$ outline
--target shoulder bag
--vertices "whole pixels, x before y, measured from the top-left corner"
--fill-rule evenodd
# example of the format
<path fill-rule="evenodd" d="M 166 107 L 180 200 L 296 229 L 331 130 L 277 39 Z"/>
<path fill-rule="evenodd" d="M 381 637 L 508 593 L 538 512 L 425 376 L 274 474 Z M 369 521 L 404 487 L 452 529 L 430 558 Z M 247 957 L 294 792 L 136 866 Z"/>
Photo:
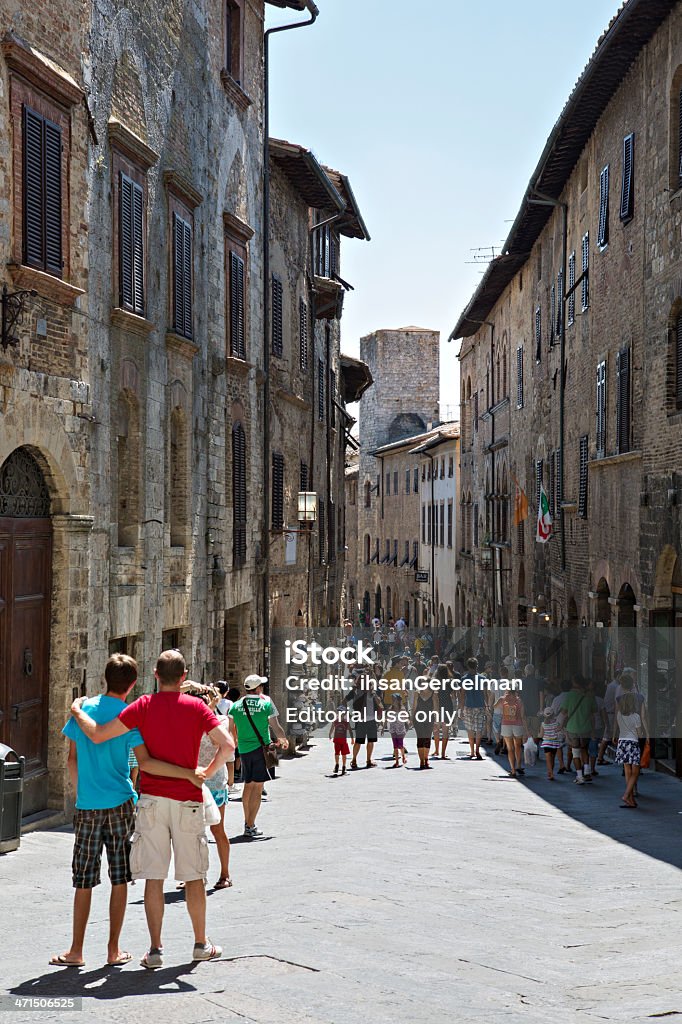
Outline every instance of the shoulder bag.
<path fill-rule="evenodd" d="M 272 742 L 266 743 L 260 733 L 253 720 L 245 698 L 243 704 L 244 709 L 250 724 L 258 739 L 264 755 L 266 767 L 269 771 L 273 769 L 278 765 L 279 761 L 277 750 L 277 744 Z"/>

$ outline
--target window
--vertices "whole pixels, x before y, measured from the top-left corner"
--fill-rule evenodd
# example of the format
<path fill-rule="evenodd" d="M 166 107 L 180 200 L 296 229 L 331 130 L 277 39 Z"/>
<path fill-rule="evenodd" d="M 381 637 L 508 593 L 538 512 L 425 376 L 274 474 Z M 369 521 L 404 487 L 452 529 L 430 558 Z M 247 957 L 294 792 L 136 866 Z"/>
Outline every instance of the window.
<path fill-rule="evenodd" d="M 581 518 L 587 518 L 588 498 L 588 435 L 584 435 L 580 437 L 579 446 L 579 483 L 578 516 Z"/>
<path fill-rule="evenodd" d="M 576 254 L 574 250 L 569 256 L 568 271 L 568 309 L 567 323 L 570 327 L 575 321 L 575 292 L 573 291 L 575 283 Z"/>
<path fill-rule="evenodd" d="M 478 431 L 479 411 L 479 395 L 477 391 L 472 398 L 474 398 L 473 409 L 473 429 L 474 433 Z M 441 476 L 444 476 L 442 467 Z"/>
<path fill-rule="evenodd" d="M 535 356 L 536 362 L 540 362 L 541 358 L 542 323 L 541 312 L 541 308 L 538 304 L 535 311 Z"/>
<path fill-rule="evenodd" d="M 549 459 L 549 507 L 552 518 L 555 519 L 557 510 L 556 501 L 556 451 L 551 451 Z"/>
<path fill-rule="evenodd" d="M 682 187 L 682 89 L 678 92 L 677 101 L 678 127 L 677 138 L 677 154 L 678 158 L 677 177 L 677 183 L 678 187 Z"/>
<path fill-rule="evenodd" d="M 426 505 L 423 503 L 421 507 L 421 539 L 423 544 L 427 543 L 426 542 Z"/>
<path fill-rule="evenodd" d="M 300 369 L 307 372 L 308 366 L 308 306 L 304 299 L 300 297 L 299 304 L 299 349 Z"/>
<path fill-rule="evenodd" d="M 525 554 L 525 542 L 524 521 L 517 523 L 517 550 L 519 554 Z"/>
<path fill-rule="evenodd" d="M 597 457 L 603 457 L 605 454 L 606 432 L 606 362 L 602 361 L 597 365 L 596 382 L 596 453 Z"/>
<path fill-rule="evenodd" d="M 524 402 L 523 377 L 523 346 L 519 346 L 517 349 L 517 409 L 523 408 Z"/>
<path fill-rule="evenodd" d="M 330 498 L 328 506 L 328 560 L 330 564 L 336 562 L 336 527 L 335 504 Z"/>
<path fill-rule="evenodd" d="M 535 472 L 536 482 L 536 491 L 535 495 L 536 501 L 536 506 L 539 506 L 540 502 L 540 496 L 541 486 L 543 482 L 543 460 L 536 460 Z"/>
<path fill-rule="evenodd" d="M 453 479 L 454 473 L 454 457 L 450 456 L 448 462 L 448 477 Z"/>
<path fill-rule="evenodd" d="M 232 470 L 233 492 L 233 564 L 234 568 L 244 566 L 246 560 L 247 532 L 247 500 L 246 477 L 246 447 L 245 434 L 242 423 L 238 422 L 233 425 L 232 432 Z M 274 491 L 274 471 L 273 473 L 273 493 Z"/>
<path fill-rule="evenodd" d="M 330 409 L 330 418 L 332 427 L 336 427 L 336 407 L 335 403 L 337 395 L 337 380 L 335 371 L 330 369 L 329 391 Z M 397 494 L 397 486 L 395 490 Z"/>
<path fill-rule="evenodd" d="M 364 504 L 365 508 L 371 508 L 371 498 L 372 488 L 370 482 L 366 481 L 364 485 Z"/>
<path fill-rule="evenodd" d="M 168 449 L 167 474 L 168 486 L 166 504 L 166 518 L 170 528 L 170 547 L 185 547 L 189 522 L 189 496 L 190 492 L 189 471 L 189 454 L 188 421 L 185 411 L 186 407 L 186 394 L 182 388 L 175 387 L 171 390 L 178 396 L 177 404 L 171 409 L 168 436 Z"/>
<path fill-rule="evenodd" d="M 385 495 L 390 497 L 391 489 L 390 491 L 391 475 L 389 471 L 385 475 Z"/>
<path fill-rule="evenodd" d="M 589 303 L 589 231 L 582 237 L 582 271 L 581 294 L 581 308 L 583 312 L 587 310 Z"/>
<path fill-rule="evenodd" d="M 392 562 L 396 568 L 398 564 L 398 545 L 399 543 L 397 539 L 394 539 Z"/>
<path fill-rule="evenodd" d="M 600 177 L 600 197 L 599 214 L 598 235 L 597 242 L 601 249 L 608 245 L 609 237 L 609 165 L 606 165 L 601 172 Z"/>
<path fill-rule="evenodd" d="M 378 563 L 379 559 L 379 544 L 380 546 L 379 538 L 376 538 L 375 541 L 374 553 L 373 553 L 371 561 L 373 563 Z"/>
<path fill-rule="evenodd" d="M 230 351 L 232 356 L 244 360 L 246 356 L 245 333 L 245 259 L 238 251 L 230 250 L 229 255 L 229 315 Z"/>
<path fill-rule="evenodd" d="M 447 506 L 447 544 L 448 548 L 453 548 L 453 501 L 449 499 Z"/>
<path fill-rule="evenodd" d="M 401 562 L 401 568 L 409 564 L 410 560 L 410 543 L 408 539 L 405 543 L 404 556 Z"/>
<path fill-rule="evenodd" d="M 550 334 L 549 341 L 551 347 L 554 343 L 555 339 L 556 317 L 556 287 L 553 282 L 550 289 L 550 322 L 549 326 Z"/>
<path fill-rule="evenodd" d="M 300 483 L 299 490 L 303 492 L 308 492 L 309 476 L 309 469 L 307 463 L 300 461 Z"/>
<path fill-rule="evenodd" d="M 388 538 L 385 542 L 385 550 L 384 555 L 381 561 L 381 564 L 387 564 L 391 559 L 391 543 Z"/>
<path fill-rule="evenodd" d="M 677 409 L 682 409 L 682 314 L 676 318 L 674 337 L 674 346 L 675 356 L 674 360 L 675 368 L 675 405 Z"/>
<path fill-rule="evenodd" d="M 432 531 L 433 511 L 433 507 L 430 502 L 427 507 L 427 543 L 430 547 L 432 543 Z"/>
<path fill-rule="evenodd" d="M 271 514 L 273 530 L 281 530 L 284 526 L 284 458 L 281 453 L 275 452 L 272 455 L 272 507 Z"/>
<path fill-rule="evenodd" d="M 408 468 L 405 472 L 405 494 L 410 494 L 411 488 L 411 473 Z"/>
<path fill-rule="evenodd" d="M 238 85 L 242 86 L 243 72 L 243 0 L 225 0 L 224 9 L 224 35 L 225 45 L 224 49 L 225 71 Z"/>
<path fill-rule="evenodd" d="M 137 394 L 126 388 L 119 394 L 117 433 L 117 469 L 116 473 L 118 504 L 118 546 L 131 547 L 137 543 L 139 530 L 141 498 L 140 489 L 141 449 L 140 416 L 140 408 Z"/>
<path fill-rule="evenodd" d="M 319 421 L 323 421 L 325 418 L 325 371 L 323 359 L 318 359 L 318 417 Z"/>
<path fill-rule="evenodd" d="M 620 215 L 621 221 L 628 223 L 634 216 L 634 185 L 633 181 L 634 163 L 634 133 L 631 133 L 624 138 L 623 145 L 623 158 Z"/>
<path fill-rule="evenodd" d="M 414 568 L 418 565 L 419 549 L 418 541 L 413 541 L 413 551 L 412 560 L 410 564 L 410 568 Z"/>
<path fill-rule="evenodd" d="M 141 183 L 133 180 L 121 170 L 118 175 L 119 245 L 119 306 L 141 316 L 144 314 L 144 191 Z"/>
<path fill-rule="evenodd" d="M 624 347 L 617 353 L 616 370 L 617 391 L 616 396 L 617 407 L 616 424 L 616 436 L 617 452 L 622 453 L 630 451 L 631 421 L 630 414 L 630 347 Z"/>
<path fill-rule="evenodd" d="M 324 565 L 325 561 L 325 504 L 324 499 L 320 498 L 318 501 L 318 521 L 319 563 Z M 378 540 L 377 542 L 377 558 L 378 556 Z"/>
<path fill-rule="evenodd" d="M 315 274 L 320 277 L 332 279 L 338 270 L 338 235 L 332 230 L 332 225 L 328 224 L 314 232 L 315 266 Z"/>
<path fill-rule="evenodd" d="M 413 486 L 413 493 L 418 493 L 419 489 L 419 469 L 415 467 L 414 471 Z"/>
<path fill-rule="evenodd" d="M 556 322 L 556 335 L 559 339 L 562 333 L 564 312 L 564 302 L 565 298 L 564 291 L 564 276 L 562 267 L 557 276 L 557 299 Z"/>
<path fill-rule="evenodd" d="M 25 105 L 23 109 L 23 263 L 60 277 L 63 269 L 62 246 L 62 128 Z"/>
<path fill-rule="evenodd" d="M 364 538 L 364 544 L 365 564 L 370 564 L 371 552 L 371 542 L 370 535 L 366 534 Z"/>
<path fill-rule="evenodd" d="M 189 219 L 184 218 L 174 211 L 172 215 L 173 236 L 173 328 L 175 333 L 191 339 L 193 335 L 192 314 L 192 274 L 193 268 L 192 245 L 192 227 Z"/>
<path fill-rule="evenodd" d="M 282 281 L 277 275 L 273 274 L 271 284 L 271 344 L 272 354 L 277 357 L 282 357 L 283 353 L 283 288 Z"/>
<path fill-rule="evenodd" d="M 440 511 L 439 522 L 440 526 L 439 533 L 439 543 L 440 547 L 445 547 L 445 507 L 444 502 L 440 502 Z"/>
<path fill-rule="evenodd" d="M 478 504 L 476 503 L 473 507 L 473 547 L 476 548 L 479 546 L 479 539 Z M 448 546 L 452 547 L 451 541 L 450 541 Z"/>
<path fill-rule="evenodd" d="M 396 495 L 398 494 L 398 471 L 396 470 L 393 475 L 393 494 Z"/>

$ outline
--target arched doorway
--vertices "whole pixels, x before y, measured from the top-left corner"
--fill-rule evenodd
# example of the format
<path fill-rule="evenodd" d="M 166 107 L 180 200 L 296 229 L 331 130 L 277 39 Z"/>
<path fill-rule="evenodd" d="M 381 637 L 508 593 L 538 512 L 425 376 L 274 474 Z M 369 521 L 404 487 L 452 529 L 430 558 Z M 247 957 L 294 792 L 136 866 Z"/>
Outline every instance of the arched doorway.
<path fill-rule="evenodd" d="M 36 458 L 28 448 L 22 447 L 14 450 L 0 468 L 0 742 L 6 743 L 26 758 L 24 798 L 24 815 L 47 806 L 48 792 L 47 757 L 47 730 L 49 695 L 50 605 L 52 582 L 52 529 L 50 496 L 44 475 Z"/>

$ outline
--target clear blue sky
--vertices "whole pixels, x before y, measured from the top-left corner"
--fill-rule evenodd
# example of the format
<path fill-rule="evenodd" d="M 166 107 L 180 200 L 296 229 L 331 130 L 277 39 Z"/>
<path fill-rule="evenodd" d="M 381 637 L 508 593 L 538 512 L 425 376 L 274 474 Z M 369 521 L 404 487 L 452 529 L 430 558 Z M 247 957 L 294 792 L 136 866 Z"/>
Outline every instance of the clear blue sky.
<path fill-rule="evenodd" d="M 359 337 L 377 328 L 415 325 L 441 330 L 441 399 L 447 403 L 458 403 L 456 343 L 447 344 L 447 337 L 479 281 L 483 266 L 471 265 L 472 249 L 499 244 L 505 239 L 547 137 L 599 37 L 618 8 L 618 0 L 574 0 L 568 7 L 557 0 L 493 0 L 487 3 L 464 0 L 316 0 L 321 13 L 314 26 L 271 38 L 271 134 L 311 148 L 320 161 L 347 173 L 372 238 L 370 243 L 344 239 L 341 275 L 356 288 L 346 298 L 342 323 L 343 351 L 359 354 Z M 280 23 L 288 17 L 271 7 L 268 24 Z"/>

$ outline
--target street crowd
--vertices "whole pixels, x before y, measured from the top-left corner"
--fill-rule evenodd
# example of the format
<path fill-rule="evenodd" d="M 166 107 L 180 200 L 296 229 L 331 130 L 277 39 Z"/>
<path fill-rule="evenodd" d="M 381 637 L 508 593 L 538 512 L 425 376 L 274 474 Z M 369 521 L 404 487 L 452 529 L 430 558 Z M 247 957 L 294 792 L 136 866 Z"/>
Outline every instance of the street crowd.
<path fill-rule="evenodd" d="M 471 760 L 482 761 L 481 743 L 508 758 L 510 778 L 525 776 L 526 768 L 544 760 L 548 781 L 572 774 L 576 785 L 590 784 L 610 758 L 623 769 L 624 789 L 620 805 L 625 809 L 637 809 L 637 784 L 640 768 L 649 764 L 650 742 L 646 701 L 637 686 L 636 670 L 626 666 L 617 671 L 601 695 L 593 681 L 576 672 L 561 681 L 545 679 L 530 662 L 522 667 L 510 653 L 497 665 L 486 656 L 484 649 L 458 654 L 452 644 L 439 653 L 430 653 L 435 641 L 430 633 L 410 636 L 404 619 L 389 620 L 385 629 L 378 617 L 371 622 L 375 659 L 371 670 L 350 665 L 351 692 L 342 694 L 328 735 L 334 745 L 334 773 L 377 767 L 372 755 L 379 734 L 388 731 L 393 742 L 393 769 L 407 764 L 406 735 L 414 727 L 419 770 L 432 769 L 431 760 L 447 760 L 448 739 L 457 735 L 460 721 L 467 733 Z M 346 642 L 357 643 L 351 622 L 345 623 Z M 497 683 L 518 678 L 518 688 L 499 689 Z M 416 688 L 408 685 L 418 679 L 429 681 Z M 362 766 L 357 759 L 366 746 L 366 756 Z"/>
<path fill-rule="evenodd" d="M 194 939 L 192 961 L 220 959 L 223 949 L 206 936 L 206 888 L 209 859 L 207 826 L 214 836 L 221 870 L 214 891 L 232 886 L 229 868 L 230 844 L 223 824 L 228 797 L 237 795 L 237 771 L 243 784 L 244 840 L 249 841 L 263 837 L 255 822 L 277 749 L 289 747 L 274 704 L 264 691 L 268 678 L 250 674 L 243 682 L 244 695 L 222 682 L 213 687 L 188 680 L 184 656 L 177 650 L 163 651 L 155 664 L 156 691 L 126 703 L 138 679 L 136 661 L 124 654 L 114 654 L 108 659 L 104 674 L 106 692 L 94 698 L 80 698 L 72 703 L 71 716 L 63 731 L 69 742 L 68 765 L 76 796 L 72 869 L 74 896 L 72 941 L 68 950 L 51 958 L 53 966 L 84 967 L 84 944 L 93 888 L 100 884 L 102 852 L 106 851 L 111 887 L 107 965 L 122 966 L 133 958 L 120 945 L 129 882 L 145 880 L 144 904 L 150 942 L 140 964 L 151 970 L 163 967 L 164 884 L 173 856 L 175 880 L 184 891 Z"/>

